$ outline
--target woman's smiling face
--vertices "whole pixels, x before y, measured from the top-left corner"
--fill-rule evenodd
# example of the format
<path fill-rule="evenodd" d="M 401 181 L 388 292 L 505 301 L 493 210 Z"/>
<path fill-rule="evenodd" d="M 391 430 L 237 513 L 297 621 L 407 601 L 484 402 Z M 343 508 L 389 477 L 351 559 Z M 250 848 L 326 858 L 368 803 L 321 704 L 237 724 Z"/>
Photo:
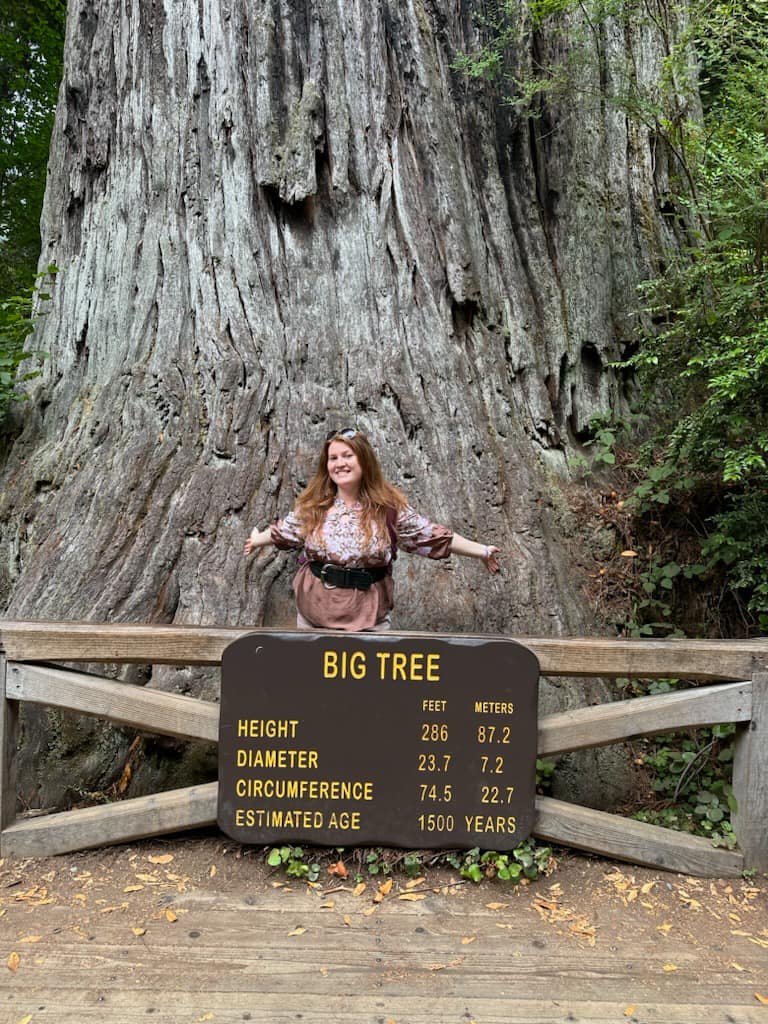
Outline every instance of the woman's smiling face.
<path fill-rule="evenodd" d="M 327 455 L 327 468 L 329 476 L 337 488 L 353 491 L 358 490 L 362 481 L 362 470 L 355 452 L 348 444 L 339 440 L 334 440 L 329 445 Z"/>

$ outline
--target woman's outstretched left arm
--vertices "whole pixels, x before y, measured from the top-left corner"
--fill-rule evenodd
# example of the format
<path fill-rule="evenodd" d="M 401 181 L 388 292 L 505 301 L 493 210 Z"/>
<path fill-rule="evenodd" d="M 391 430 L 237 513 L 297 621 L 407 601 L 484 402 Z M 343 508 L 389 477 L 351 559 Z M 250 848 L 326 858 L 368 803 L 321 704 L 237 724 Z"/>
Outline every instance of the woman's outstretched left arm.
<path fill-rule="evenodd" d="M 495 573 L 501 569 L 497 556 L 500 549 L 492 545 L 485 545 L 468 539 L 454 532 L 451 543 L 451 553 L 477 558 L 483 561 L 489 572 Z"/>

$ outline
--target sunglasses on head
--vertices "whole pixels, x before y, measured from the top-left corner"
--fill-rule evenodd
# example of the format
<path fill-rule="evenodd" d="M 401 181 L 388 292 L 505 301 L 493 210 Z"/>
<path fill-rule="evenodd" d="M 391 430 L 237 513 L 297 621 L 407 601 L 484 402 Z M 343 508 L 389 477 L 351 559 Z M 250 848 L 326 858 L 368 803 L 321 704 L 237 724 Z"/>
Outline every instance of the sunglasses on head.
<path fill-rule="evenodd" d="M 333 430 L 328 433 L 326 437 L 326 443 L 335 437 L 342 437 L 348 439 L 352 439 L 357 436 L 359 432 L 354 428 L 348 427 L 335 430 Z"/>

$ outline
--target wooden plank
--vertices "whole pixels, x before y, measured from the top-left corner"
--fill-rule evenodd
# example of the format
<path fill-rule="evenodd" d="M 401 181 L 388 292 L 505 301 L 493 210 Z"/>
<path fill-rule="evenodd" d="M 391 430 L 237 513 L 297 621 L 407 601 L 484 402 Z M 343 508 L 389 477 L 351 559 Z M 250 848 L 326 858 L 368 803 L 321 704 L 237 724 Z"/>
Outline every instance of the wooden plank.
<path fill-rule="evenodd" d="M 244 635 L 275 630 L 187 626 L 160 626 L 124 623 L 107 625 L 98 623 L 7 621 L 0 623 L 0 644 L 11 661 L 69 661 L 190 664 L 217 664 L 226 645 Z M 745 680 L 751 678 L 755 659 L 768 659 L 768 640 L 740 641 L 702 640 L 620 640 L 601 638 L 536 638 L 514 637 L 533 651 L 538 657 L 543 675 L 588 676 L 676 677 L 708 680 Z M 309 637 L 300 631 L 280 628 L 281 633 Z M 397 635 L 416 637 L 436 635 L 410 632 Z"/>
<path fill-rule="evenodd" d="M 744 854 L 745 868 L 768 873 L 768 671 L 764 670 L 755 673 L 752 681 L 753 695 L 752 718 L 749 725 L 739 730 L 735 744 L 733 774 L 733 788 L 738 808 L 732 815 L 732 823 L 740 848 Z"/>
<path fill-rule="evenodd" d="M 213 825 L 217 817 L 217 782 L 114 803 L 53 814 L 16 822 L 2 833 L 4 856 L 23 857 L 44 857 L 189 829 Z"/>
<path fill-rule="evenodd" d="M 538 754 L 543 756 L 614 743 L 632 737 L 650 735 L 682 728 L 708 726 L 720 723 L 749 721 L 752 713 L 751 681 L 692 689 L 608 703 L 547 716 L 539 720 L 538 737 Z"/>
<path fill-rule="evenodd" d="M 723 883 L 701 889 L 690 879 L 672 878 L 669 889 L 655 871 L 632 870 L 636 900 L 616 882 L 612 864 L 565 857 L 556 875 L 524 887 L 463 884 L 442 892 L 442 883 L 459 880 L 454 873 L 429 870 L 422 902 L 398 901 L 406 879 L 398 874 L 394 889 L 369 917 L 376 880 L 357 898 L 348 887 L 329 894 L 298 881 L 276 890 L 259 854 L 239 858 L 213 837 L 186 843 L 148 843 L 45 864 L 38 861 L 0 866 L 0 898 L 6 959 L 12 949 L 22 958 L 18 971 L 0 974 L 0 1020 L 13 1024 L 33 1012 L 34 1022 L 122 1024 L 152 1018 L 167 1024 L 187 1024 L 210 1017 L 217 1022 L 268 1021 L 373 1022 L 391 1019 L 406 1024 L 475 1020 L 484 1024 L 541 1024 L 641 1022 L 645 1024 L 755 1024 L 766 1015 L 753 993 L 763 990 L 765 951 L 755 941 L 765 907 L 765 892 L 745 902 L 743 885 L 733 884 L 731 904 Z M 15 898 L 43 880 L 52 903 L 40 908 Z M 133 892 L 134 874 L 147 871 L 163 881 Z M 168 871 L 146 860 L 161 849 L 176 854 Z M 701 909 L 681 905 L 681 892 L 701 900 Z M 594 946 L 578 931 L 595 926 Z M 163 912 L 170 906 L 178 915 L 174 923 Z M 36 944 L 20 941 L 32 933 L 41 938 Z M 655 882 L 644 895 L 637 892 L 647 881 Z M 326 876 L 329 889 L 342 884 Z M 742 924 L 728 919 L 737 910 Z"/>
<path fill-rule="evenodd" d="M 744 870 L 744 858 L 741 852 L 715 848 L 709 840 L 546 797 L 537 797 L 533 834 L 541 839 L 642 865 L 703 877 L 736 877 Z"/>
<path fill-rule="evenodd" d="M 563 999 L 531 1000 L 506 994 L 496 998 L 488 994 L 471 998 L 407 995 L 402 992 L 369 992 L 369 986 L 381 986 L 373 972 L 355 979 L 364 989 L 327 993 L 299 991 L 221 993 L 214 983 L 204 992 L 172 987 L 154 988 L 125 981 L 123 986 L 95 987 L 81 976 L 81 989 L 61 990 L 52 985 L 34 986 L 27 1000 L 19 998 L 10 1023 L 14 1024 L 22 1010 L 41 1005 L 47 1009 L 45 1017 L 36 1012 L 34 1021 L 62 1024 L 138 1024 L 154 1018 L 166 1024 L 179 1024 L 208 1019 L 220 1024 L 241 1024 L 245 1021 L 267 1021 L 271 1024 L 295 1024 L 298 1018 L 317 1024 L 357 1024 L 393 1020 L 416 1024 L 476 1020 L 486 1024 L 611 1024 L 627 1020 L 626 1009 L 634 987 L 630 985 L 625 999 L 587 1000 L 578 995 Z M 765 1024 L 765 1010 L 745 997 L 743 1002 L 668 1002 L 658 998 L 642 998 L 642 1011 L 628 1019 L 650 1024 Z M 47 1013 L 54 1006 L 56 1015 Z"/>
<path fill-rule="evenodd" d="M 238 638 L 256 630 L 189 626 L 162 626 L 120 623 L 109 625 L 81 622 L 1 622 L 0 627 L 0 644 L 10 661 L 72 661 L 167 664 L 218 664 L 225 647 Z"/>
<path fill-rule="evenodd" d="M 216 742 L 218 737 L 219 705 L 186 696 L 171 694 L 62 669 L 9 662 L 6 683 L 6 695 L 16 700 L 23 700 L 75 711 L 158 734 Z"/>
<path fill-rule="evenodd" d="M 152 917 L 155 906 L 142 914 L 132 905 L 119 909 L 127 901 L 118 890 L 112 912 L 99 918 L 98 909 L 68 908 L 69 914 L 46 910 L 40 930 L 48 932 L 36 952 L 19 946 L 20 955 L 44 952 L 44 963 L 22 962 L 23 982 L 76 993 L 82 982 L 72 970 L 73 962 L 84 968 L 90 987 L 109 990 L 140 978 L 142 989 L 172 988 L 177 978 L 194 977 L 198 991 L 234 997 L 246 991 L 273 997 L 311 991 L 320 984 L 329 993 L 335 981 L 340 991 L 372 991 L 371 978 L 388 984 L 391 995 L 494 999 L 498 1008 L 508 995 L 534 1000 L 579 998 L 598 1001 L 626 1000 L 628 991 L 643 989 L 646 997 L 661 998 L 659 981 L 667 980 L 666 999 L 708 1006 L 714 995 L 724 1002 L 752 999 L 748 975 L 761 972 L 762 960 L 757 952 L 748 959 L 737 953 L 742 972 L 735 973 L 723 948 L 723 930 L 706 941 L 706 955 L 693 941 L 677 936 L 666 944 L 654 927 L 663 917 L 644 925 L 626 911 L 581 917 L 598 929 L 596 946 L 578 945 L 566 922 L 560 935 L 553 934 L 553 925 L 532 915 L 530 903 L 500 921 L 465 912 L 467 907 L 403 916 L 397 907 L 374 911 L 374 920 L 366 923 L 360 912 L 345 904 L 351 924 L 345 926 L 340 913 L 326 914 L 304 902 L 288 900 L 281 914 L 246 907 L 234 912 L 188 907 L 186 899 L 156 900 L 160 907 L 172 906 L 179 918 L 172 929 L 163 914 Z M 25 918 L 11 908 L 5 934 L 24 935 Z M 664 979 L 663 965 L 672 957 L 678 970 L 675 979 Z M 139 943 L 131 937 L 128 926 L 136 921 L 146 927 Z M 616 917 L 623 917 L 628 935 L 617 942 Z M 463 936 L 477 936 L 472 951 L 460 941 Z M 307 931 L 301 936 L 289 935 L 299 921 Z M 66 926 L 75 918 L 81 934 Z M 322 966 L 332 977 L 321 975 Z"/>
<path fill-rule="evenodd" d="M 304 888 L 272 896 L 255 885 L 236 911 L 221 910 L 227 895 L 213 890 L 210 903 L 196 903 L 189 892 L 174 895 L 171 905 L 179 914 L 173 925 L 154 909 L 167 906 L 165 894 L 138 910 L 135 895 L 115 895 L 111 903 L 131 902 L 124 912 L 53 905 L 35 915 L 35 931 L 44 935 L 36 950 L 16 945 L 23 959 L 18 973 L 5 976 L 19 993 L 45 992 L 35 1005 L 56 1006 L 57 1024 L 68 1019 L 60 1008 L 78 1006 L 84 988 L 107 1021 L 124 1024 L 131 1006 L 173 1021 L 203 1020 L 206 1013 L 227 1021 L 226 1009 L 259 1006 L 258 1020 L 278 1020 L 281 1005 L 309 1020 L 423 1020 L 536 1021 L 563 1024 L 571 1018 L 585 1022 L 625 1020 L 629 1002 L 643 1006 L 635 1020 L 684 1023 L 725 1020 L 723 1007 L 760 1008 L 753 996 L 762 967 L 761 951 L 744 940 L 728 943 L 730 925 L 702 913 L 697 926 L 681 921 L 667 940 L 655 929 L 666 917 L 606 898 L 595 915 L 595 899 L 575 902 L 576 911 L 597 927 L 597 943 L 592 948 L 570 931 L 567 922 L 553 923 L 532 912 L 532 899 L 550 897 L 540 886 L 511 897 L 508 913 L 481 913 L 476 906 L 488 898 L 487 886 L 447 898 L 432 894 L 416 907 L 391 900 L 366 919 L 360 909 L 368 902 L 338 893 L 333 911 L 319 910 L 322 897 Z M 6 933 L 21 936 L 30 931 L 26 908 L 9 906 Z M 179 1003 L 170 996 L 184 978 L 195 980 Z M 574 893 L 566 881 L 562 904 L 574 907 Z M 522 1015 L 538 1004 L 546 1006 L 550 1016 Z M 319 1000 L 337 1008 L 335 1017 L 323 1017 Z M 134 939 L 128 928 L 143 925 L 146 933 Z M 150 994 L 163 994 L 162 1002 L 140 1000 Z M 669 976 L 663 966 L 672 959 L 677 969 Z M 300 937 L 290 934 L 298 924 L 307 930 Z M 731 1019 L 740 1023 L 751 1018 L 741 1012 Z M 669 1010 L 681 1006 L 688 1012 L 677 1017 Z M 244 881 L 241 861 L 237 874 Z"/>
<path fill-rule="evenodd" d="M 4 856 L 2 837 L 2 830 L 12 824 L 15 819 L 17 790 L 18 701 L 5 698 L 5 681 L 7 670 L 6 658 L 0 653 L 0 856 Z"/>

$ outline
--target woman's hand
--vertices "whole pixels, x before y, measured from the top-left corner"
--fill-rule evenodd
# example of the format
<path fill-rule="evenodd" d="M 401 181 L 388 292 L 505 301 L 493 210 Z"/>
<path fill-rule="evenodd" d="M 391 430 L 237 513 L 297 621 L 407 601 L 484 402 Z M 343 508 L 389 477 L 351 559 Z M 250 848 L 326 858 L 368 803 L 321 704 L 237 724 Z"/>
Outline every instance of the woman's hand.
<path fill-rule="evenodd" d="M 497 547 L 492 545 L 484 545 L 485 552 L 481 557 L 481 559 L 490 573 L 494 574 L 500 572 L 500 564 L 497 556 L 501 550 Z"/>
<path fill-rule="evenodd" d="M 476 541 L 472 541 L 454 532 L 451 542 L 451 552 L 458 554 L 480 559 L 485 565 L 488 571 L 493 574 L 500 571 L 500 565 L 497 557 L 500 551 L 498 547 L 491 545 L 485 545 Z"/>
<path fill-rule="evenodd" d="M 269 528 L 263 531 L 254 528 L 244 546 L 244 555 L 247 556 L 265 546 L 271 542 L 271 531 Z"/>

